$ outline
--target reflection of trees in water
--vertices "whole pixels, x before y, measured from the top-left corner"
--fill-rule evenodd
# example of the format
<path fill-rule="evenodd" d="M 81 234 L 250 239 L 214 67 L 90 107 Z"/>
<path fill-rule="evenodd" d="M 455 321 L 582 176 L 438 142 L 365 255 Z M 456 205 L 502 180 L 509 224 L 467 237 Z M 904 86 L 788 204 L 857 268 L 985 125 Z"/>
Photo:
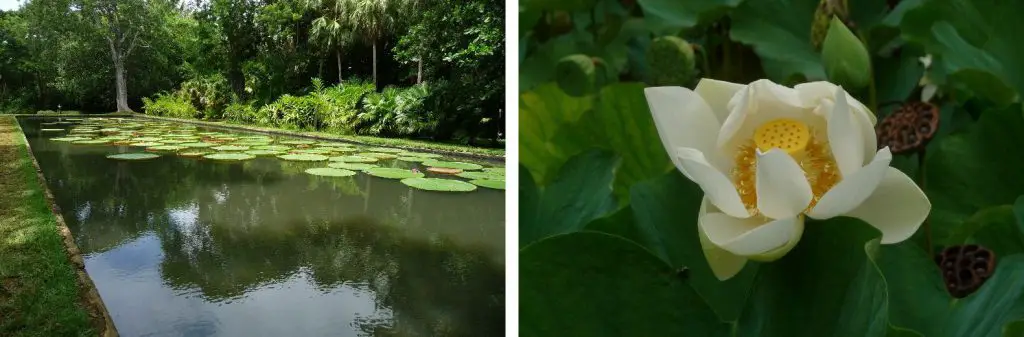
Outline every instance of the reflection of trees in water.
<path fill-rule="evenodd" d="M 360 175 L 349 178 L 328 178 L 305 175 L 305 168 L 324 165 L 267 160 L 211 164 L 170 157 L 138 162 L 111 161 L 92 150 L 85 152 L 43 140 L 33 144 L 40 161 L 78 243 L 85 253 L 103 252 L 151 231 L 159 238 L 164 257 L 160 267 L 165 284 L 181 290 L 197 290 L 210 301 L 220 301 L 242 296 L 248 291 L 283 280 L 298 272 L 306 272 L 317 286 L 326 291 L 345 284 L 373 291 L 378 308 L 386 308 L 392 317 L 362 316 L 353 323 L 369 335 L 498 335 L 503 333 L 503 199 L 497 194 L 438 195 L 432 192 L 414 191 L 396 182 Z"/>

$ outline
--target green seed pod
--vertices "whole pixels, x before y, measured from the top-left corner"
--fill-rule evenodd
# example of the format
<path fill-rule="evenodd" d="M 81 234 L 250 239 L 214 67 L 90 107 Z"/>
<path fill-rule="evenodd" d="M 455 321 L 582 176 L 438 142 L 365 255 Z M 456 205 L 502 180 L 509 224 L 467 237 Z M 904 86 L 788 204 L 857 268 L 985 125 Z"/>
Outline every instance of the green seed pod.
<path fill-rule="evenodd" d="M 693 47 L 684 39 L 674 36 L 663 36 L 653 40 L 647 51 L 647 63 L 651 76 L 651 84 L 658 86 L 675 85 L 684 86 L 690 83 L 695 75 L 695 57 Z"/>
<path fill-rule="evenodd" d="M 863 43 L 837 18 L 833 18 L 827 35 L 822 45 L 822 59 L 828 79 L 832 82 L 842 86 L 847 89 L 858 90 L 868 85 L 871 77 L 871 64 L 869 55 Z"/>
<path fill-rule="evenodd" d="M 587 95 L 593 92 L 597 86 L 597 73 L 594 60 L 589 56 L 581 54 L 576 54 L 563 57 L 556 66 L 556 79 L 560 88 L 569 95 L 578 97 Z"/>
<path fill-rule="evenodd" d="M 847 12 L 847 0 L 821 0 L 814 14 L 811 29 L 811 43 L 816 51 L 821 51 L 821 45 L 827 34 L 829 29 L 831 20 L 833 16 L 845 17 Z"/>

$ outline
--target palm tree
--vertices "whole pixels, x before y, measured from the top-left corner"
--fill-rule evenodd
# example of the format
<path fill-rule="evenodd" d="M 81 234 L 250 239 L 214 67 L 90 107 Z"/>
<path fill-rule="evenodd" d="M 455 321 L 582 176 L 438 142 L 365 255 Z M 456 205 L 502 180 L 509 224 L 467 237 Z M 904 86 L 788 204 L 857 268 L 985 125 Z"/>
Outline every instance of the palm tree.
<path fill-rule="evenodd" d="M 338 71 L 338 83 L 341 84 L 343 80 L 342 71 L 342 53 L 344 48 L 352 43 L 353 34 L 350 19 L 352 2 L 348 0 L 309 0 L 306 2 L 307 8 L 313 8 L 321 10 L 322 15 L 313 21 L 310 33 L 310 39 L 319 43 L 329 49 L 335 49 Z"/>
<path fill-rule="evenodd" d="M 373 76 L 375 87 L 378 83 L 377 72 L 377 43 L 384 35 L 394 28 L 399 20 L 399 16 L 398 12 L 401 7 L 401 0 L 344 0 L 352 3 L 352 12 L 348 19 L 352 20 L 352 29 L 362 35 L 363 38 L 372 44 L 373 48 Z"/>

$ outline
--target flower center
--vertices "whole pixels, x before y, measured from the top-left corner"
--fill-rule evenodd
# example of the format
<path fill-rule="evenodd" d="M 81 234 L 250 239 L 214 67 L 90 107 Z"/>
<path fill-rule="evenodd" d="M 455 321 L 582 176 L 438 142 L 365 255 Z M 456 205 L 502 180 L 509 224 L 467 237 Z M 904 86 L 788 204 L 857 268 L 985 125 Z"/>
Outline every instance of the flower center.
<path fill-rule="evenodd" d="M 755 129 L 752 139 L 740 145 L 734 158 L 735 166 L 732 171 L 732 179 L 742 201 L 750 214 L 758 216 L 756 185 L 757 151 L 766 152 L 774 148 L 781 149 L 794 158 L 804 172 L 812 190 L 813 198 L 806 210 L 813 208 L 823 195 L 842 178 L 826 138 L 818 136 L 807 124 L 797 120 L 784 118 L 770 121 Z"/>

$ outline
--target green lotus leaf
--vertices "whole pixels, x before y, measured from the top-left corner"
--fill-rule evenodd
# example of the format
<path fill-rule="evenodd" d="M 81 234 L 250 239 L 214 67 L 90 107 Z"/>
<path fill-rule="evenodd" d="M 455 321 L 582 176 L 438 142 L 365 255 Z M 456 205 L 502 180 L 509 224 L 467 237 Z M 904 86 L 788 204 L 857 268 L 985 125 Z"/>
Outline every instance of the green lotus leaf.
<path fill-rule="evenodd" d="M 147 153 L 144 152 L 140 153 L 124 153 L 108 155 L 105 157 L 109 159 L 122 160 L 140 160 L 151 159 L 160 157 L 160 155 L 152 153 Z"/>
<path fill-rule="evenodd" d="M 315 154 L 287 154 L 276 157 L 283 160 L 294 161 L 326 161 L 329 157 L 323 155 Z"/>
<path fill-rule="evenodd" d="M 58 129 L 44 128 L 39 130 L 41 131 L 39 132 L 62 132 L 66 130 L 64 129 Z"/>
<path fill-rule="evenodd" d="M 291 146 L 281 145 L 262 145 L 258 146 L 255 146 L 251 149 L 260 150 L 281 151 L 287 151 L 292 149 L 292 147 Z"/>
<path fill-rule="evenodd" d="M 371 163 L 376 162 L 380 159 L 377 158 L 360 156 L 353 155 L 351 156 L 340 156 L 330 157 L 329 160 L 332 161 L 344 162 L 353 163 Z"/>
<path fill-rule="evenodd" d="M 482 171 L 484 172 L 488 172 L 498 174 L 504 176 L 506 171 L 504 167 L 489 167 L 487 168 L 483 168 Z"/>
<path fill-rule="evenodd" d="M 329 154 L 333 151 L 324 150 L 320 149 L 296 149 L 298 150 L 293 150 L 292 153 L 301 154 L 318 154 L 322 155 Z"/>
<path fill-rule="evenodd" d="M 177 145 L 160 145 L 158 146 L 147 147 L 146 150 L 148 151 L 165 151 L 174 152 L 186 149 L 186 147 Z"/>
<path fill-rule="evenodd" d="M 205 142 L 194 142 L 190 143 L 181 143 L 180 146 L 191 148 L 201 148 L 212 147 L 216 144 Z"/>
<path fill-rule="evenodd" d="M 365 157 L 370 157 L 387 160 L 388 159 L 394 159 L 399 157 L 393 154 L 376 152 L 367 152 L 365 153 L 358 153 L 357 155 Z"/>
<path fill-rule="evenodd" d="M 356 172 L 350 170 L 338 168 L 326 167 L 321 167 L 317 168 L 311 168 L 304 171 L 308 174 L 320 176 L 339 177 L 345 177 L 352 176 L 356 174 Z"/>
<path fill-rule="evenodd" d="M 422 177 L 425 175 L 422 173 L 414 172 L 408 169 L 392 168 L 377 167 L 364 170 L 369 175 L 381 178 L 394 179 L 398 179 L 415 178 Z"/>
<path fill-rule="evenodd" d="M 179 152 L 178 155 L 184 157 L 201 157 L 211 153 L 212 152 L 196 150 L 191 150 L 193 151 L 187 151 Z"/>
<path fill-rule="evenodd" d="M 488 172 L 463 172 L 456 175 L 460 177 L 473 180 L 498 180 L 505 181 L 505 176 L 497 174 Z"/>
<path fill-rule="evenodd" d="M 105 144 L 109 143 L 109 141 L 100 139 L 87 139 L 85 140 L 79 140 L 71 142 L 74 144 L 85 145 L 96 145 Z"/>
<path fill-rule="evenodd" d="M 202 158 L 214 160 L 231 161 L 235 161 L 250 160 L 256 157 L 250 154 L 231 152 L 222 152 L 220 153 L 216 153 L 205 155 Z"/>
<path fill-rule="evenodd" d="M 266 150 L 250 150 L 248 151 L 244 151 L 244 153 L 249 154 L 256 156 L 277 156 L 281 155 L 286 154 L 284 151 Z"/>
<path fill-rule="evenodd" d="M 400 180 L 402 183 L 413 188 L 431 191 L 458 192 L 467 192 L 476 190 L 477 186 L 460 180 L 436 178 L 408 178 Z"/>
<path fill-rule="evenodd" d="M 428 166 L 432 167 L 449 168 L 467 170 L 479 170 L 483 168 L 483 166 L 478 164 L 462 162 L 451 162 L 435 160 L 431 159 L 423 162 L 422 164 Z"/>
<path fill-rule="evenodd" d="M 504 190 L 505 188 L 505 181 L 503 180 L 476 179 L 468 181 L 472 184 L 482 187 L 493 189 Z"/>
<path fill-rule="evenodd" d="M 128 145 L 132 146 L 143 147 L 148 147 L 159 146 L 164 145 L 164 143 L 158 142 L 140 142 L 136 143 L 131 143 Z"/>
<path fill-rule="evenodd" d="M 315 143 L 315 141 L 307 140 L 282 140 L 284 141 L 279 141 L 280 144 L 295 145 L 310 145 Z"/>
<path fill-rule="evenodd" d="M 134 141 L 139 142 L 159 142 L 163 139 L 162 138 L 156 137 L 138 137 L 133 139 Z"/>
<path fill-rule="evenodd" d="M 365 163 L 341 162 L 333 162 L 328 164 L 328 167 L 343 169 L 352 170 L 356 170 L 361 171 L 369 169 L 379 167 L 375 164 Z"/>
<path fill-rule="evenodd" d="M 431 158 L 438 158 L 442 157 L 441 155 L 432 153 L 409 152 L 400 152 L 395 155 L 402 157 L 410 157 Z"/>
<path fill-rule="evenodd" d="M 395 148 L 381 147 L 372 147 L 367 149 L 368 151 L 373 152 L 394 153 L 398 153 L 405 152 L 404 150 Z"/>
<path fill-rule="evenodd" d="M 223 146 L 218 146 L 212 147 L 213 150 L 220 151 L 245 151 L 250 149 L 251 148 L 247 146 L 231 145 L 221 145 Z"/>

